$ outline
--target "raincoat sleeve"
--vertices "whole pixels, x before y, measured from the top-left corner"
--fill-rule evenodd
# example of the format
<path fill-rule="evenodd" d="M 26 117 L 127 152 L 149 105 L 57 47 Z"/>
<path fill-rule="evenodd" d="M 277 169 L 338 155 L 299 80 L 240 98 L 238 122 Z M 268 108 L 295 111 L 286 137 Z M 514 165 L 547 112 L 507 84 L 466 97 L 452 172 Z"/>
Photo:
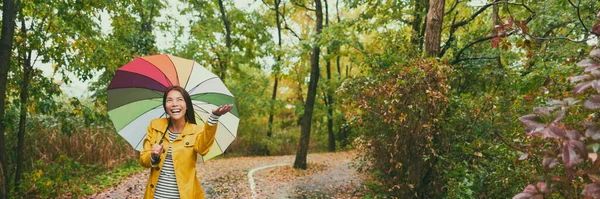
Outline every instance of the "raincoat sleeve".
<path fill-rule="evenodd" d="M 147 130 L 147 134 L 146 137 L 143 142 L 143 149 L 140 154 L 140 158 L 139 161 L 141 165 L 142 166 L 148 168 L 155 166 L 156 165 L 152 165 L 151 157 L 151 153 L 153 136 L 152 129 L 150 125 Z"/>
<path fill-rule="evenodd" d="M 218 116 L 211 114 L 208 119 L 204 124 L 203 130 L 200 133 L 196 138 L 194 148 L 196 152 L 203 156 L 207 154 L 212 146 L 214 142 L 214 140 L 216 133 L 218 121 L 219 116 Z"/>

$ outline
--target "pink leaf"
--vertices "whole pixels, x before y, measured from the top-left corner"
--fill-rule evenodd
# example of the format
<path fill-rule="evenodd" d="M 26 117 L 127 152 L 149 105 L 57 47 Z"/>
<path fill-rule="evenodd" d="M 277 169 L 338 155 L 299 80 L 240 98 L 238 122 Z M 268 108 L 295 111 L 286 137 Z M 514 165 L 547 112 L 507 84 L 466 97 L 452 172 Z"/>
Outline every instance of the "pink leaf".
<path fill-rule="evenodd" d="M 531 184 L 526 186 L 524 190 L 520 193 L 514 196 L 513 199 L 543 199 L 543 194 L 539 192 L 541 191 L 545 193 L 542 189 L 546 191 L 550 191 L 549 190 L 545 184 L 546 183 L 540 182 L 538 182 L 537 187 L 532 185 Z M 540 191 L 537 190 L 539 189 Z"/>
<path fill-rule="evenodd" d="M 577 66 L 582 67 L 588 67 L 594 65 L 595 65 L 595 61 L 591 59 L 585 59 L 577 63 Z"/>
<path fill-rule="evenodd" d="M 597 184 L 586 184 L 581 194 L 587 196 L 589 196 L 595 198 L 600 198 L 600 186 Z"/>
<path fill-rule="evenodd" d="M 544 128 L 541 133 L 542 133 L 542 138 L 564 138 L 566 135 L 564 130 L 557 126 L 555 125 L 557 124 L 553 123 Z"/>
<path fill-rule="evenodd" d="M 595 49 L 591 51 L 590 54 L 590 55 L 595 57 L 599 59 L 600 59 L 600 49 Z"/>
<path fill-rule="evenodd" d="M 592 163 L 596 161 L 598 156 L 598 154 L 596 153 L 588 153 L 588 157 L 592 160 Z"/>
<path fill-rule="evenodd" d="M 562 109 L 558 111 L 555 119 L 554 122 L 557 122 L 563 119 L 565 115 L 566 111 L 565 112 L 565 108 L 562 108 Z"/>
<path fill-rule="evenodd" d="M 531 114 L 520 117 L 519 119 L 526 127 L 526 134 L 529 135 L 533 135 L 538 133 L 542 131 L 546 125 L 547 124 L 542 123 L 538 121 L 538 116 L 534 114 Z"/>
<path fill-rule="evenodd" d="M 550 193 L 551 191 L 550 189 L 545 182 L 539 181 L 536 185 L 538 191 L 542 193 Z"/>
<path fill-rule="evenodd" d="M 550 169 L 555 168 L 558 164 L 558 162 L 557 158 L 551 157 L 544 157 L 543 160 L 543 164 L 546 170 Z"/>
<path fill-rule="evenodd" d="M 579 141 L 573 140 L 568 140 L 570 141 L 565 141 L 563 147 L 563 152 L 562 159 L 565 166 L 568 170 L 573 168 L 574 166 L 582 161 L 581 156 L 581 148 L 583 147 L 583 143 Z"/>
<path fill-rule="evenodd" d="M 547 107 L 535 107 L 537 108 L 533 108 L 535 109 L 533 110 L 535 114 L 541 117 L 549 117 L 550 115 L 551 108 Z"/>
<path fill-rule="evenodd" d="M 583 92 L 590 88 L 592 86 L 592 82 L 594 81 L 586 81 L 588 82 L 583 82 L 578 84 L 574 87 L 573 92 L 574 94 L 578 94 Z"/>
<path fill-rule="evenodd" d="M 596 140 L 600 139 L 600 127 L 595 123 L 586 121 L 584 124 L 586 126 L 586 130 L 585 135 L 587 138 L 592 138 L 590 139 Z"/>
<path fill-rule="evenodd" d="M 571 83 L 579 82 L 579 81 L 587 79 L 591 77 L 590 75 L 586 74 L 584 75 L 575 76 L 570 78 L 569 79 Z"/>
<path fill-rule="evenodd" d="M 584 108 L 591 110 L 596 110 L 600 108 L 600 95 L 591 95 L 584 103 Z"/>
<path fill-rule="evenodd" d="M 581 140 L 581 136 L 579 132 L 575 130 L 568 130 L 566 136 L 568 138 L 571 140 Z"/>
<path fill-rule="evenodd" d="M 520 161 L 522 161 L 528 158 L 529 154 L 530 153 L 525 153 L 521 155 L 518 159 Z"/>

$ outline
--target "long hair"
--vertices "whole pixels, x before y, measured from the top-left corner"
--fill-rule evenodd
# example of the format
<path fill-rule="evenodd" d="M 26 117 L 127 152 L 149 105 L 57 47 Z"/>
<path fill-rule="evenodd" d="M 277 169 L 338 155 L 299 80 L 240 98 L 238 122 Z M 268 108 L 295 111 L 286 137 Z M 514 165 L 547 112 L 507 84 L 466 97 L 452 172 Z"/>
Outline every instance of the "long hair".
<path fill-rule="evenodd" d="M 179 91 L 182 95 L 186 104 L 186 111 L 184 119 L 185 117 L 186 122 L 190 122 L 191 123 L 196 124 L 195 115 L 195 114 L 192 102 L 191 103 L 191 98 L 188 92 L 183 88 L 179 86 L 169 86 L 165 91 L 163 97 L 163 107 L 165 111 L 166 112 L 167 112 L 166 107 L 166 101 L 167 95 L 170 91 L 174 90 Z"/>

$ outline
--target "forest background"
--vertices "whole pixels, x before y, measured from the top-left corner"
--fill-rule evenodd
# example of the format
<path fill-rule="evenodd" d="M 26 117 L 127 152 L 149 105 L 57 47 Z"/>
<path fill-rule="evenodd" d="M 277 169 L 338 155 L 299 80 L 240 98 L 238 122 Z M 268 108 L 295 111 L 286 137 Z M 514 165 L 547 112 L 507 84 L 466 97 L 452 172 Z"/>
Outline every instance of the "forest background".
<path fill-rule="evenodd" d="M 366 183 L 368 197 L 461 198 L 525 198 L 541 196 L 567 198 L 600 197 L 599 152 L 600 128 L 597 124 L 600 101 L 599 61 L 600 2 L 592 0 L 503 1 L 499 0 L 395 0 L 287 0 L 237 1 L 215 0 L 114 0 L 110 1 L 34 0 L 3 0 L 2 5 L 2 31 L 0 41 L 0 146 L 0 198 L 25 197 L 57 197 L 68 192 L 76 196 L 94 193 L 141 169 L 137 164 L 138 153 L 117 134 L 106 112 L 106 89 L 117 68 L 139 56 L 166 53 L 198 61 L 220 77 L 235 96 L 241 119 L 238 136 L 224 157 L 296 154 L 295 168 L 306 169 L 306 154 L 326 151 L 357 150 L 356 167 L 371 177 Z M 69 88 L 85 81 L 85 95 L 73 95 Z"/>

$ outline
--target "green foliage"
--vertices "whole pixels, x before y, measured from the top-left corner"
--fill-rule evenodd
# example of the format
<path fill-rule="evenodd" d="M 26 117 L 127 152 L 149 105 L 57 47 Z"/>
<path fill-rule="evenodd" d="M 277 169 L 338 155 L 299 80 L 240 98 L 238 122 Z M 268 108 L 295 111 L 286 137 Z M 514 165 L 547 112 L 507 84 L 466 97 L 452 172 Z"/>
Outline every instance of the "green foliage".
<path fill-rule="evenodd" d="M 117 167 L 108 169 L 102 166 L 83 164 L 64 155 L 60 155 L 51 165 L 43 160 L 37 160 L 34 166 L 35 170 L 29 173 L 25 174 L 23 182 L 25 192 L 24 196 L 28 198 L 43 198 L 72 197 L 76 198 L 82 196 L 89 195 L 100 191 L 106 188 L 118 184 L 121 180 L 130 175 L 144 170 L 136 160 L 128 161 Z"/>

